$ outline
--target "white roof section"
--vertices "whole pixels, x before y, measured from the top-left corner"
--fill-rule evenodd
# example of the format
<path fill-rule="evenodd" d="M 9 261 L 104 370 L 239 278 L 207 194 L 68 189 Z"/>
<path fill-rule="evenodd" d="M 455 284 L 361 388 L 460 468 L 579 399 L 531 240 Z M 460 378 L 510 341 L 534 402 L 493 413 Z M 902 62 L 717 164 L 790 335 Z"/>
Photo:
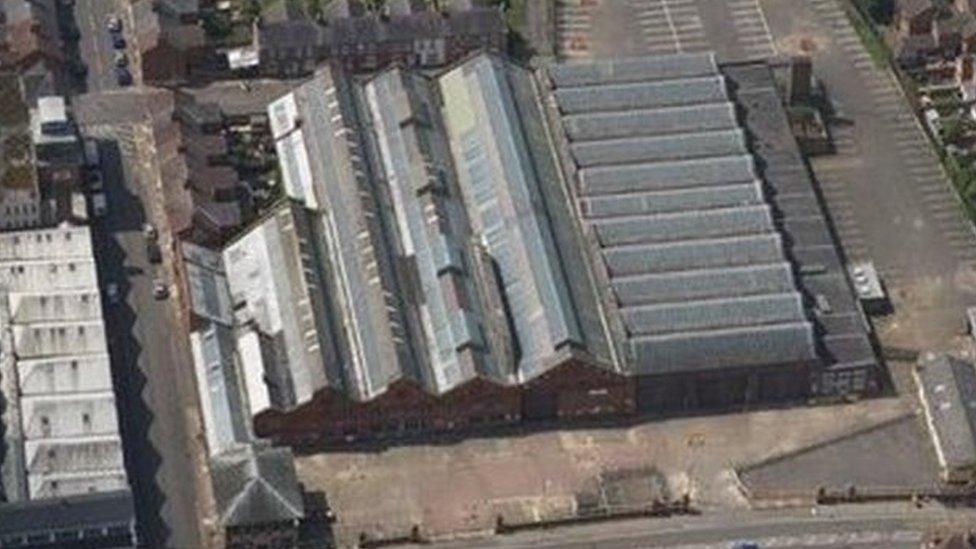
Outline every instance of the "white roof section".
<path fill-rule="evenodd" d="M 5 333 L 0 344 L 0 356 L 4 356 L 1 375 L 19 380 L 15 394 L 5 394 L 9 404 L 16 412 L 6 414 L 7 427 L 8 441 L 15 437 L 22 446 L 25 458 L 23 473 L 26 497 L 34 499 L 127 488 L 124 469 L 98 283 L 88 227 L 63 227 L 0 234 L 0 321 Z"/>
<path fill-rule="evenodd" d="M 63 96 L 46 96 L 44 97 L 39 97 L 37 101 L 39 115 L 41 124 L 52 123 L 64 123 L 68 121 L 66 104 Z"/>

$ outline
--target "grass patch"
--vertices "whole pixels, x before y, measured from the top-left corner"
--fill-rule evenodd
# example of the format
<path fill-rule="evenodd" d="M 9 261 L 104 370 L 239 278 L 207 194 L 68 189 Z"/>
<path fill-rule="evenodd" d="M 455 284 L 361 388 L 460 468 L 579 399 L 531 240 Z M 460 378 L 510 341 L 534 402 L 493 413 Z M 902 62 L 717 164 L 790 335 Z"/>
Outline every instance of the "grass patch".
<path fill-rule="evenodd" d="M 943 162 L 952 183 L 962 200 L 964 210 L 970 221 L 976 221 L 976 207 L 973 206 L 976 202 L 976 173 L 971 164 L 967 164 L 963 165 L 954 155 L 943 152 Z"/>
<path fill-rule="evenodd" d="M 876 67 L 882 69 L 886 69 L 890 64 L 890 53 L 883 39 L 878 33 L 876 29 L 869 23 L 857 9 L 850 8 L 845 10 L 854 29 Z"/>

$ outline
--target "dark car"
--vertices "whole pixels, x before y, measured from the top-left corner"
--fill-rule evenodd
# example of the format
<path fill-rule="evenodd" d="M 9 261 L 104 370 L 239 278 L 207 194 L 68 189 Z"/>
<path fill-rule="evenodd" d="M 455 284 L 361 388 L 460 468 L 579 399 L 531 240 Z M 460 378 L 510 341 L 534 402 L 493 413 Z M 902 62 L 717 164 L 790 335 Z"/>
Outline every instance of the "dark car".
<path fill-rule="evenodd" d="M 147 240 L 146 246 L 147 252 L 147 256 L 150 262 L 154 264 L 159 264 L 162 260 L 162 255 L 161 250 L 159 245 L 156 241 L 152 240 Z"/>
<path fill-rule="evenodd" d="M 121 86 L 128 86 L 132 85 L 133 81 L 132 75 L 126 68 L 122 67 L 116 67 L 115 73 L 117 82 Z"/>
<path fill-rule="evenodd" d="M 126 45 L 126 41 L 124 37 L 120 34 L 116 34 L 112 33 L 112 44 L 115 49 L 125 49 Z"/>

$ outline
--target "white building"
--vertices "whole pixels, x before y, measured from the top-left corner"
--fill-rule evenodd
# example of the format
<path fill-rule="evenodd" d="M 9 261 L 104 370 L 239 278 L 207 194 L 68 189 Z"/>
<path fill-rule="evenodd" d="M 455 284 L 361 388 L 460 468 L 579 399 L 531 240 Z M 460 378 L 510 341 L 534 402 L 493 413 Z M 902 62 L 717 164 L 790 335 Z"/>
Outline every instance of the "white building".
<path fill-rule="evenodd" d="M 8 454 L 3 462 L 3 479 L 9 500 L 40 499 L 128 489 L 97 278 L 89 228 L 65 226 L 48 229 L 0 233 L 0 383 L 7 406 L 2 417 Z"/>

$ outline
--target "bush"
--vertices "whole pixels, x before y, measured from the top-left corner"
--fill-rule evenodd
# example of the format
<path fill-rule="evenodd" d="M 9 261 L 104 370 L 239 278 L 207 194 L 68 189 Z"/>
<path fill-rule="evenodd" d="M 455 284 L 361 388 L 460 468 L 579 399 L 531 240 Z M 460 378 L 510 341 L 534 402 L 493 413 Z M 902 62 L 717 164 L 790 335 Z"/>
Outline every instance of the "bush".
<path fill-rule="evenodd" d="M 889 25 L 892 21 L 894 13 L 894 0 L 857 0 L 862 8 L 871 18 L 876 23 L 882 25 Z"/>

